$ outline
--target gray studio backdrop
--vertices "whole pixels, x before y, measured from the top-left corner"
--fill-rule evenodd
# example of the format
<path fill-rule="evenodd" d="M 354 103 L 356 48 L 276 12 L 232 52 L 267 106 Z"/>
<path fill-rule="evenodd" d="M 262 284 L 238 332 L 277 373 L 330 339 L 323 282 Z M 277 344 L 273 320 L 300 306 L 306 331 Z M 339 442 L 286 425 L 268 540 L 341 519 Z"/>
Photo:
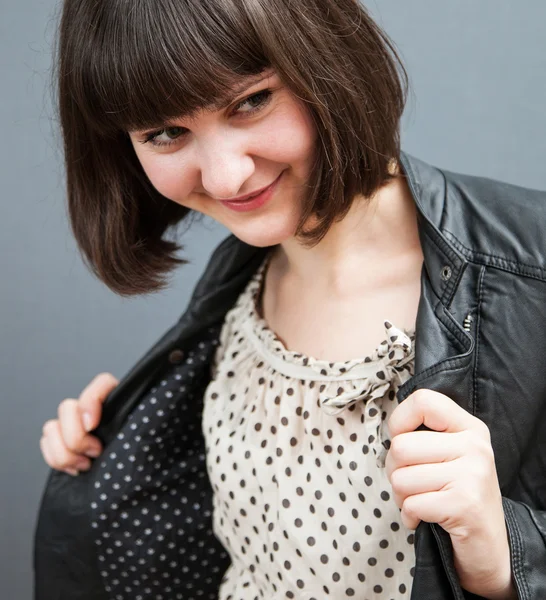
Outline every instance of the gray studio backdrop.
<path fill-rule="evenodd" d="M 178 271 L 167 293 L 124 301 L 86 272 L 71 237 L 65 215 L 63 175 L 59 141 L 48 97 L 48 81 L 57 3 L 52 0 L 0 0 L 0 109 L 2 117 L 0 149 L 1 212 L 0 217 L 0 379 L 1 383 L 0 458 L 0 595 L 3 600 L 30 600 L 32 592 L 32 537 L 37 507 L 48 470 L 38 450 L 42 424 L 55 415 L 57 406 L 64 397 L 75 397 L 96 373 L 106 370 L 120 377 L 180 315 L 189 299 L 189 294 L 214 245 L 227 233 L 210 222 L 198 225 L 185 237 L 192 264 Z M 546 190 L 546 110 L 546 39 L 544 35 L 546 4 L 543 0 L 460 0 L 451 3 L 434 0 L 369 0 L 370 9 L 398 45 L 412 78 L 413 93 L 404 119 L 403 144 L 407 151 L 447 169 L 483 175 Z"/>

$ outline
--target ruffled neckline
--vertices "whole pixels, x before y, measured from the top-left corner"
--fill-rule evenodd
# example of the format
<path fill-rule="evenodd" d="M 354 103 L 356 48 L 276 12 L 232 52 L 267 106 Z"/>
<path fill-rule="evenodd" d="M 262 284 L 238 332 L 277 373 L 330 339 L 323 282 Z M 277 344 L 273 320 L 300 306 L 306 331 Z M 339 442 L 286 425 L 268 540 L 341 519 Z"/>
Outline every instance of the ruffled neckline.
<path fill-rule="evenodd" d="M 408 370 L 408 363 L 412 362 L 414 355 L 415 330 L 396 327 L 390 320 L 384 319 L 385 338 L 369 356 L 343 361 L 329 361 L 289 350 L 258 312 L 257 303 L 262 287 L 265 274 L 271 255 L 268 255 L 251 279 L 240 300 L 240 306 L 246 316 L 244 320 L 246 330 L 274 361 L 281 372 L 287 368 L 293 376 L 296 372 L 289 365 L 297 368 L 299 379 L 332 380 L 341 378 L 349 380 L 371 376 L 376 376 L 380 383 L 389 381 L 394 373 Z"/>

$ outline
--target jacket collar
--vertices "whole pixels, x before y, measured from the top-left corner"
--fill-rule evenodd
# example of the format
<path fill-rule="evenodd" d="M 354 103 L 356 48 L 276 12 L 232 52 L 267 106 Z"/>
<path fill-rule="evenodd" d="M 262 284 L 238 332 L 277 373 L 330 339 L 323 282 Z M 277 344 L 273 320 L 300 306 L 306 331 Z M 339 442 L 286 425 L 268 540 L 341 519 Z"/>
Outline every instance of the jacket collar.
<path fill-rule="evenodd" d="M 459 252 L 442 233 L 444 212 L 446 201 L 447 187 L 444 174 L 438 169 L 402 151 L 401 156 L 401 166 L 416 205 L 418 213 L 418 222 L 420 239 L 424 257 L 424 266 L 433 289 L 444 305 L 448 307 L 456 290 L 466 264 L 464 257 Z"/>

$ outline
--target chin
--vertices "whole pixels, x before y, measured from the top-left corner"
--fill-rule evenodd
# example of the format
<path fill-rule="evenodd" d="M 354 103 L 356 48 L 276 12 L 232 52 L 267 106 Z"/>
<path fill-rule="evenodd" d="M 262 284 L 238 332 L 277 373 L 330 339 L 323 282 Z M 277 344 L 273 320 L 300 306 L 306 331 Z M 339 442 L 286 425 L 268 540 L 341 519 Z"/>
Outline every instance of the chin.
<path fill-rule="evenodd" d="M 294 237 L 296 228 L 296 224 L 292 223 L 285 223 L 269 224 L 271 223 L 260 226 L 251 226 L 231 229 L 232 233 L 242 241 L 250 245 L 258 247 L 268 247 L 278 245 Z"/>

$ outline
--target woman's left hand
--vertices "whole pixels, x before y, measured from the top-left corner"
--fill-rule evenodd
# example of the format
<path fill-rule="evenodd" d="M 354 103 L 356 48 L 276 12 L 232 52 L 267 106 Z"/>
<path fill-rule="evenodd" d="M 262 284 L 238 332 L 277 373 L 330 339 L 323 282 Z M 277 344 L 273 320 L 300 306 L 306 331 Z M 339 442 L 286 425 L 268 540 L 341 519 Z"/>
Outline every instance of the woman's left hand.
<path fill-rule="evenodd" d="M 509 545 L 489 429 L 483 422 L 460 407 L 447 396 L 430 390 L 418 390 L 409 396 L 394 410 L 388 423 L 392 442 L 386 460 L 386 469 L 404 525 L 414 530 L 421 520 L 438 524 L 449 533 L 453 545 L 455 565 L 462 587 L 468 591 L 492 600 L 510 600 L 518 598 L 512 582 Z M 433 431 L 414 431 L 421 425 Z"/>

